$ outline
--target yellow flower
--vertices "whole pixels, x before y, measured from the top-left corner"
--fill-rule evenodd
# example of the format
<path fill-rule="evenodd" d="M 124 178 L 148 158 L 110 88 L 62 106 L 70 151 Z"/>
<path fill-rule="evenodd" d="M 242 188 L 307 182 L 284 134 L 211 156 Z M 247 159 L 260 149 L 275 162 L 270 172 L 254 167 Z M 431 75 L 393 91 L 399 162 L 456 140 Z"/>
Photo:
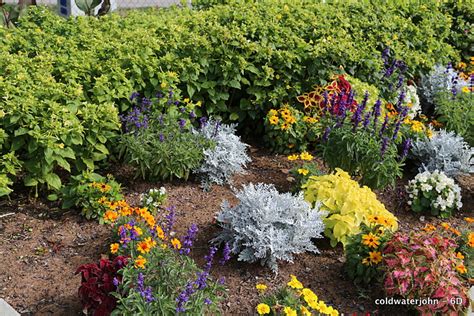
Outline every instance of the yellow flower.
<path fill-rule="evenodd" d="M 268 287 L 264 284 L 256 284 L 256 289 L 262 292 L 264 292 L 267 288 Z"/>
<path fill-rule="evenodd" d="M 112 222 L 112 223 L 118 218 L 118 214 L 116 212 L 109 210 L 104 214 L 104 220 L 107 221 Z"/>
<path fill-rule="evenodd" d="M 158 237 L 163 240 L 165 239 L 165 235 L 163 229 L 159 226 L 158 225 L 155 229 Z"/>
<path fill-rule="evenodd" d="M 422 122 L 413 120 L 412 122 L 412 126 L 411 127 L 412 131 L 417 132 L 422 132 L 424 130 L 424 126 Z"/>
<path fill-rule="evenodd" d="M 190 101 L 190 99 L 188 98 L 186 98 L 182 101 L 185 103 L 189 103 Z"/>
<path fill-rule="evenodd" d="M 110 250 L 112 254 L 114 254 L 118 252 L 119 248 L 119 244 L 118 243 L 114 243 L 110 245 Z"/>
<path fill-rule="evenodd" d="M 307 151 L 303 152 L 300 154 L 300 158 L 303 160 L 307 160 L 309 161 L 313 159 L 313 156 L 307 152 L 305 152 Z"/>
<path fill-rule="evenodd" d="M 174 238 L 171 241 L 171 243 L 174 248 L 179 250 L 181 247 L 181 242 L 178 240 L 180 239 Z"/>
<path fill-rule="evenodd" d="M 465 258 L 463 254 L 461 252 L 457 252 L 456 254 L 456 258 L 463 260 Z"/>
<path fill-rule="evenodd" d="M 447 230 L 451 227 L 449 223 L 444 222 L 440 224 L 445 230 Z"/>
<path fill-rule="evenodd" d="M 285 122 L 286 123 L 284 123 L 279 127 L 283 130 L 288 130 L 291 126 L 290 124 Z"/>
<path fill-rule="evenodd" d="M 296 122 L 296 118 L 290 115 L 291 116 L 287 116 L 285 119 L 285 121 L 289 124 L 294 124 Z"/>
<path fill-rule="evenodd" d="M 339 314 L 339 312 L 331 306 L 329 306 L 326 311 L 326 314 L 332 316 L 338 316 Z"/>
<path fill-rule="evenodd" d="M 269 314 L 270 312 L 270 308 L 267 304 L 261 303 L 259 304 L 258 304 L 256 309 L 257 309 L 258 314 L 261 315 Z"/>
<path fill-rule="evenodd" d="M 269 118 L 269 121 L 271 125 L 277 125 L 279 121 L 279 118 L 277 116 L 273 116 Z"/>
<path fill-rule="evenodd" d="M 474 232 L 471 232 L 468 237 L 468 244 L 470 247 L 474 247 Z"/>
<path fill-rule="evenodd" d="M 138 243 L 137 248 L 138 251 L 143 254 L 150 252 L 151 248 L 151 245 L 147 242 L 145 241 L 141 241 L 143 242 Z"/>
<path fill-rule="evenodd" d="M 142 229 L 140 227 L 134 226 L 134 229 L 138 236 L 141 236 L 143 233 Z"/>
<path fill-rule="evenodd" d="M 297 289 L 302 289 L 303 287 L 302 283 L 299 281 L 297 279 L 295 275 L 290 275 L 291 279 L 291 281 L 286 284 L 292 288 Z"/>
<path fill-rule="evenodd" d="M 371 258 L 366 258 L 362 259 L 362 264 L 365 265 L 371 265 L 370 261 L 368 260 Z"/>
<path fill-rule="evenodd" d="M 201 107 L 202 103 L 202 101 L 198 101 L 196 104 L 197 107 Z"/>
<path fill-rule="evenodd" d="M 285 108 L 285 109 L 280 110 L 280 112 L 283 117 L 287 117 L 291 115 L 291 114 L 290 110 L 289 110 Z"/>
<path fill-rule="evenodd" d="M 104 196 L 102 196 L 98 201 L 99 204 L 105 204 L 106 201 L 107 203 L 107 198 Z"/>
<path fill-rule="evenodd" d="M 423 228 L 424 231 L 429 232 L 436 230 L 436 227 L 434 225 L 428 224 Z"/>
<path fill-rule="evenodd" d="M 285 315 L 288 316 L 297 316 L 297 311 L 293 309 L 290 307 L 285 307 L 284 310 Z"/>
<path fill-rule="evenodd" d="M 426 135 L 428 138 L 432 138 L 433 134 L 433 131 L 431 129 L 427 129 L 426 131 Z"/>
<path fill-rule="evenodd" d="M 299 174 L 303 174 L 301 175 L 306 176 L 309 172 L 309 170 L 300 168 L 300 169 L 297 170 Z"/>
<path fill-rule="evenodd" d="M 136 268 L 144 268 L 147 261 L 147 259 L 140 255 L 135 259 L 134 263 Z"/>
<path fill-rule="evenodd" d="M 268 112 L 268 116 L 276 116 L 278 115 L 278 111 L 274 110 L 276 109 L 272 109 Z"/>
<path fill-rule="evenodd" d="M 294 161 L 299 159 L 299 155 L 295 154 L 291 155 L 287 157 L 289 161 Z"/>
<path fill-rule="evenodd" d="M 302 305 L 300 308 L 301 314 L 304 316 L 311 316 L 312 314 L 306 307 Z"/>
<path fill-rule="evenodd" d="M 467 93 L 471 92 L 470 91 L 469 87 L 465 86 L 462 88 L 462 92 Z"/>
<path fill-rule="evenodd" d="M 166 82 L 162 82 L 160 85 L 162 89 L 163 87 L 163 89 L 167 87 L 167 83 Z"/>
<path fill-rule="evenodd" d="M 468 217 L 464 217 L 464 220 L 468 223 L 474 223 L 474 218 Z"/>
<path fill-rule="evenodd" d="M 362 243 L 367 246 L 373 248 L 378 248 L 376 247 L 380 244 L 379 240 L 379 237 L 374 235 L 371 233 L 370 233 L 362 236 Z"/>
<path fill-rule="evenodd" d="M 306 288 L 305 288 L 301 291 L 304 299 L 308 304 L 313 301 L 317 301 L 318 299 L 317 295 L 310 289 Z"/>
<path fill-rule="evenodd" d="M 462 274 L 468 273 L 467 272 L 467 271 L 466 267 L 462 264 L 461 264 L 457 266 L 456 267 L 457 271 Z"/>
<path fill-rule="evenodd" d="M 313 117 L 304 116 L 303 121 L 307 123 L 316 123 L 317 121 L 317 119 Z"/>
<path fill-rule="evenodd" d="M 381 252 L 369 252 L 369 257 L 371 262 L 375 264 L 377 264 L 382 261 L 382 257 Z"/>
<path fill-rule="evenodd" d="M 467 63 L 461 62 L 458 64 L 458 68 L 462 69 L 466 68 L 467 65 L 465 64 Z"/>

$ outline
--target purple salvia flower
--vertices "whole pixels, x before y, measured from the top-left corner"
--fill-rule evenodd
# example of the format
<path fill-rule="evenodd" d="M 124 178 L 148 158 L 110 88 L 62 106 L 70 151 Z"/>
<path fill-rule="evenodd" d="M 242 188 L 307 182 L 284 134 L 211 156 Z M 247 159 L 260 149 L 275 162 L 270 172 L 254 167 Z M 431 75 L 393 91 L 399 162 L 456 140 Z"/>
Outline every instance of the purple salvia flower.
<path fill-rule="evenodd" d="M 211 247 L 210 247 L 208 255 L 205 256 L 206 263 L 204 267 L 204 270 L 208 272 L 209 272 L 212 266 L 212 263 L 215 255 L 217 251 L 217 247 L 213 246 Z"/>
<path fill-rule="evenodd" d="M 401 86 L 402 87 L 404 80 L 404 76 L 400 74 L 398 78 L 398 82 L 396 87 L 398 90 Z"/>
<path fill-rule="evenodd" d="M 383 74 L 383 78 L 387 78 L 391 76 L 393 73 L 395 69 L 396 63 L 396 61 L 394 61 L 385 71 L 384 76 Z"/>
<path fill-rule="evenodd" d="M 363 126 L 365 130 L 368 126 L 370 122 L 371 113 L 369 112 L 367 112 L 364 117 Z"/>
<path fill-rule="evenodd" d="M 395 105 L 395 110 L 398 112 L 400 112 L 401 107 L 404 101 L 406 96 L 405 91 L 401 91 L 399 95 L 399 97 L 396 104 Z"/>
<path fill-rule="evenodd" d="M 161 92 L 157 92 L 156 97 L 159 99 L 163 98 L 163 94 Z"/>
<path fill-rule="evenodd" d="M 388 63 L 390 53 L 390 49 L 391 48 L 387 47 L 382 51 L 382 59 L 384 62 L 385 67 Z"/>
<path fill-rule="evenodd" d="M 186 111 L 186 108 L 184 107 L 180 107 L 179 110 L 182 114 L 183 113 Z"/>
<path fill-rule="evenodd" d="M 171 206 L 167 208 L 168 212 L 169 212 L 165 218 L 166 218 L 166 224 L 163 230 L 169 237 L 169 235 L 173 229 L 175 222 L 175 207 L 173 206 Z"/>
<path fill-rule="evenodd" d="M 212 301 L 208 298 L 207 297 L 204 301 L 204 304 L 208 305 L 212 304 Z"/>
<path fill-rule="evenodd" d="M 189 118 L 192 119 L 196 118 L 196 113 L 195 115 L 194 111 L 191 111 L 189 115 Z"/>
<path fill-rule="evenodd" d="M 218 133 L 221 123 L 221 121 L 217 121 L 215 125 L 215 129 L 212 137 L 216 137 Z"/>
<path fill-rule="evenodd" d="M 375 134 L 377 122 L 379 117 L 381 113 L 381 103 L 380 99 L 378 99 L 375 104 L 373 110 L 373 114 L 374 118 L 373 122 L 374 127 L 373 130 Z"/>
<path fill-rule="evenodd" d="M 165 138 L 163 134 L 160 134 L 159 136 L 159 140 L 160 142 L 164 142 Z"/>
<path fill-rule="evenodd" d="M 184 290 L 180 293 L 176 299 L 177 305 L 176 312 L 179 313 L 185 312 L 187 310 L 183 307 L 189 299 L 190 297 L 196 290 L 194 286 L 194 282 L 188 282 Z"/>
<path fill-rule="evenodd" d="M 399 115 L 397 122 L 395 126 L 394 132 L 392 138 L 392 140 L 395 140 L 398 136 L 398 134 L 401 124 L 406 117 L 408 113 L 408 107 L 403 107 L 401 112 Z"/>
<path fill-rule="evenodd" d="M 323 114 L 327 111 L 328 99 L 328 95 L 327 91 L 324 91 L 323 93 L 323 97 L 322 110 Z"/>
<path fill-rule="evenodd" d="M 180 249 L 180 253 L 183 254 L 187 255 L 190 253 L 190 249 L 192 246 L 197 234 L 198 230 L 198 229 L 197 225 L 193 223 L 189 229 L 188 228 L 187 234 L 184 238 L 182 248 Z"/>
<path fill-rule="evenodd" d="M 207 119 L 206 117 L 202 117 L 199 119 L 200 125 L 201 129 L 202 128 L 207 125 Z"/>
<path fill-rule="evenodd" d="M 381 157 L 383 157 L 386 151 L 388 144 L 389 138 L 387 137 L 383 137 L 381 147 Z"/>
<path fill-rule="evenodd" d="M 118 287 L 120 283 L 120 282 L 117 277 L 114 277 L 112 282 L 115 287 Z"/>
<path fill-rule="evenodd" d="M 403 149 L 402 154 L 400 158 L 403 159 L 408 155 L 409 150 L 411 146 L 411 139 L 407 138 L 409 139 L 406 139 L 403 143 Z"/>
<path fill-rule="evenodd" d="M 141 105 L 142 104 L 144 108 L 147 108 L 152 105 L 152 101 L 149 99 L 145 97 L 143 97 L 141 101 Z"/>
<path fill-rule="evenodd" d="M 223 258 L 219 261 L 220 265 L 224 265 L 226 262 L 230 260 L 231 249 L 230 248 L 229 244 L 226 242 L 223 249 Z"/>
<path fill-rule="evenodd" d="M 130 97 L 130 101 L 132 101 L 139 97 L 141 95 L 137 92 L 133 92 Z"/>
<path fill-rule="evenodd" d="M 225 277 L 221 277 L 220 279 L 219 277 L 218 284 L 223 285 L 225 284 Z"/>
<path fill-rule="evenodd" d="M 207 280 L 209 276 L 209 272 L 205 271 L 197 273 L 198 278 L 197 279 L 195 282 L 195 286 L 196 285 L 198 290 L 200 290 L 204 289 L 207 285 Z"/>
<path fill-rule="evenodd" d="M 384 120 L 384 121 L 379 132 L 379 135 L 381 138 L 386 129 L 388 124 L 389 119 L 388 114 L 386 114 Z"/>
<path fill-rule="evenodd" d="M 186 125 L 186 120 L 185 120 L 181 118 L 178 123 L 181 129 L 185 127 L 184 126 Z"/>
<path fill-rule="evenodd" d="M 330 127 L 326 127 L 326 128 L 322 137 L 322 139 L 325 143 L 328 140 L 330 131 L 331 131 L 331 128 Z"/>
<path fill-rule="evenodd" d="M 178 100 L 174 102 L 175 105 L 179 105 L 180 103 L 180 101 Z M 184 111 L 183 110 L 183 112 L 184 112 Z"/>

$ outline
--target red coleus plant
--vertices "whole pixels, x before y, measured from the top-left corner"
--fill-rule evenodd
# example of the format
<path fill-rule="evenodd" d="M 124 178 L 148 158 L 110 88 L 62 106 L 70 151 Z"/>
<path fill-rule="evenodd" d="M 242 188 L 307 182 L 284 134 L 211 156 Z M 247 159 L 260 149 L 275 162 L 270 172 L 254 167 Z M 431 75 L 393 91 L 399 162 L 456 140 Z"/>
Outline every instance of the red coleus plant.
<path fill-rule="evenodd" d="M 316 107 L 320 111 L 328 110 L 333 114 L 341 114 L 340 104 L 344 104 L 344 108 L 354 112 L 358 104 L 351 93 L 352 89 L 351 85 L 343 75 L 335 75 L 331 83 L 323 87 L 316 87 L 315 90 L 297 97 L 298 102 L 303 103 L 305 110 L 311 110 Z"/>
<path fill-rule="evenodd" d="M 116 305 L 116 299 L 109 293 L 116 290 L 117 284 L 121 282 L 121 275 L 117 272 L 127 264 L 127 258 L 123 256 L 118 256 L 112 262 L 108 259 L 101 259 L 98 265 L 94 263 L 82 265 L 77 269 L 76 274 L 81 273 L 82 281 L 78 291 L 85 314 L 91 312 L 93 316 L 102 316 L 109 315 L 114 309 Z"/>
<path fill-rule="evenodd" d="M 409 299 L 425 300 L 426 304 L 420 304 L 414 307 L 423 315 L 434 315 L 438 313 L 444 315 L 458 315 L 469 306 L 469 300 L 467 294 L 467 286 L 457 272 L 455 267 L 462 263 L 456 256 L 457 245 L 454 239 L 440 235 L 435 232 L 419 231 L 408 234 L 404 233 L 397 233 L 387 244 L 384 250 L 384 264 L 386 271 L 384 282 L 384 287 L 388 296 L 396 296 Z"/>

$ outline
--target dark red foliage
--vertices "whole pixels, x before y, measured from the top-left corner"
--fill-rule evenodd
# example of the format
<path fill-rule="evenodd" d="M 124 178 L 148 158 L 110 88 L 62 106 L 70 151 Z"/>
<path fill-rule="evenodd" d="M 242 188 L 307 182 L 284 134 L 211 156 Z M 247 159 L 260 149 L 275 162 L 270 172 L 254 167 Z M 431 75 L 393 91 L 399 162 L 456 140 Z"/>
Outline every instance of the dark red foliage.
<path fill-rule="evenodd" d="M 127 264 L 127 258 L 123 256 L 118 256 L 112 262 L 108 259 L 101 259 L 98 265 L 94 263 L 82 265 L 77 269 L 76 274 L 81 273 L 82 281 L 78 291 L 84 311 L 91 312 L 95 316 L 104 316 L 109 315 L 114 309 L 116 305 L 116 301 L 115 297 L 111 296 L 110 292 L 115 291 L 116 287 L 113 282 L 115 277 L 120 283 L 121 279 L 121 275 L 117 272 Z"/>

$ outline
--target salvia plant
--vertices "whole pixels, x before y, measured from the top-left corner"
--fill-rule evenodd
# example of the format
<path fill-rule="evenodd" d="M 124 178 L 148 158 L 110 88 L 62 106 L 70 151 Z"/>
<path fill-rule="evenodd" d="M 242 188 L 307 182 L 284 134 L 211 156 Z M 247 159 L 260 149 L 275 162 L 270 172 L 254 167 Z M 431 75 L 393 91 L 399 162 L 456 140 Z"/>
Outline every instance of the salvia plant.
<path fill-rule="evenodd" d="M 198 133 L 193 133 L 194 124 L 198 124 L 195 110 L 195 105 L 188 100 L 184 101 L 179 101 L 173 90 L 169 89 L 165 92 L 158 92 L 155 98 L 151 99 L 145 97 L 141 98 L 136 92 L 131 97 L 137 104 L 126 115 L 122 115 L 123 131 L 119 143 L 120 157 L 126 162 L 136 167 L 136 176 L 154 180 L 166 180 L 176 178 L 187 179 L 193 170 L 200 167 L 204 158 L 204 150 L 213 147 L 215 143 Z M 202 117 L 201 123 L 205 122 Z"/>
<path fill-rule="evenodd" d="M 419 165 L 419 171 L 433 171 L 438 170 L 443 172 L 449 176 L 455 176 L 461 173 L 470 173 L 474 172 L 474 148 L 469 146 L 462 137 L 457 135 L 453 132 L 448 132 L 444 130 L 440 130 L 430 138 L 419 139 L 413 143 L 410 155 L 414 158 Z"/>
<path fill-rule="evenodd" d="M 443 218 L 451 216 L 453 211 L 460 209 L 462 207 L 461 196 L 461 190 L 459 186 L 455 184 L 454 180 L 442 172 L 435 170 L 433 173 L 427 171 L 417 174 L 413 180 L 409 181 L 407 188 L 410 199 L 409 203 L 413 211 L 417 212 L 426 211 L 430 211 L 432 215 L 437 215 Z"/>
<path fill-rule="evenodd" d="M 228 242 L 230 246 L 231 252 L 238 255 L 238 260 L 249 262 L 259 261 L 271 268 L 274 272 L 278 271 L 278 260 L 292 261 L 294 254 L 310 251 L 316 253 L 320 251 L 312 244 L 311 238 L 322 238 L 323 226 L 322 217 L 326 213 L 319 211 L 319 203 L 312 207 L 308 202 L 304 201 L 302 194 L 294 195 L 287 193 L 280 194 L 273 185 L 259 183 L 255 185 L 251 184 L 244 186 L 242 190 L 236 192 L 236 196 L 240 202 L 237 206 L 232 207 L 225 201 L 220 212 L 216 218 L 223 231 L 212 241 L 216 243 Z"/>
<path fill-rule="evenodd" d="M 243 172 L 246 165 L 251 160 L 246 152 L 248 145 L 242 142 L 236 134 L 235 124 L 230 125 L 220 123 L 222 122 L 211 119 L 196 132 L 202 135 L 207 139 L 215 143 L 215 147 L 204 149 L 204 159 L 202 164 L 195 172 L 200 175 L 203 188 L 208 189 L 214 183 L 220 185 L 225 184 L 230 182 L 231 176 L 237 173 Z"/>

